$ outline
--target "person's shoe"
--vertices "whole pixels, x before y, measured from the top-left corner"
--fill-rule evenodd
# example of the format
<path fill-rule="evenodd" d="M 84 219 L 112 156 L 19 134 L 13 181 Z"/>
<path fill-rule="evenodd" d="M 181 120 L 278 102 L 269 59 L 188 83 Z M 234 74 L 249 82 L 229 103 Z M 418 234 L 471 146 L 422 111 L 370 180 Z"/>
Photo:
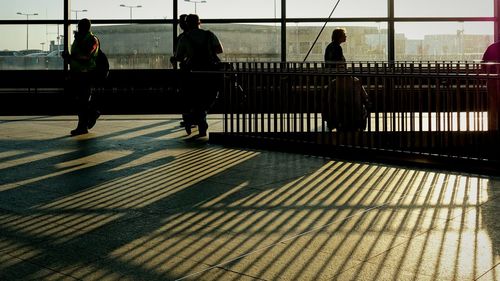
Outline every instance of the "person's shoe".
<path fill-rule="evenodd" d="M 86 129 L 77 128 L 73 130 L 69 133 L 73 136 L 81 135 L 83 134 L 87 134 L 88 132 L 88 130 Z"/>
<path fill-rule="evenodd" d="M 203 123 L 198 126 L 199 130 L 199 136 L 202 137 L 206 136 L 207 134 L 208 124 L 205 122 Z"/>
<path fill-rule="evenodd" d="M 94 118 L 91 118 L 88 122 L 87 128 L 90 129 L 94 127 L 98 118 L 100 117 L 100 112 L 98 111 L 96 111 L 93 117 Z"/>

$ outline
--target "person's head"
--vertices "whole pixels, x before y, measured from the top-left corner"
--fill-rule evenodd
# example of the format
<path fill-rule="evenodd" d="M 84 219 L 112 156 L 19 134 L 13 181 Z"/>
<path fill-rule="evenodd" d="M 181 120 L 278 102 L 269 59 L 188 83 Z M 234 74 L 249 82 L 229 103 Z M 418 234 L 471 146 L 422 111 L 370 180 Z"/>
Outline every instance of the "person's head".
<path fill-rule="evenodd" d="M 83 19 L 81 19 L 78 23 L 78 33 L 83 34 L 85 34 L 90 31 L 91 25 L 91 21 L 89 19 L 85 18 Z"/>
<path fill-rule="evenodd" d="M 336 29 L 334 29 L 332 33 L 332 40 L 333 42 L 342 43 L 346 41 L 346 37 L 347 37 L 344 29 L 338 28 Z"/>
<path fill-rule="evenodd" d="M 187 21 L 186 23 L 187 14 L 181 14 L 179 17 L 179 26 L 182 30 L 186 30 L 187 28 Z"/>
<path fill-rule="evenodd" d="M 189 14 L 188 16 L 187 14 L 186 20 L 187 28 L 191 30 L 191 29 L 195 29 L 199 28 L 200 22 L 199 16 L 195 14 Z"/>

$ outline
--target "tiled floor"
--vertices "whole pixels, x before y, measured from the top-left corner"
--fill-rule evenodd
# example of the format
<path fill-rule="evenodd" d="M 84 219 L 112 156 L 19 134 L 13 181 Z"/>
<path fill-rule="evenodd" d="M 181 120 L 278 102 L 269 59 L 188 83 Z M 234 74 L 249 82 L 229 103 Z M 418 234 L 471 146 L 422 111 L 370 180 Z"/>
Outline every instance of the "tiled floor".
<path fill-rule="evenodd" d="M 186 137 L 184 131 L 178 127 L 178 116 L 158 115 L 103 116 L 90 134 L 76 137 L 67 136 L 76 123 L 74 116 L 44 117 L 0 117 L 0 280 L 378 280 L 500 280 L 500 178 L 364 163 L 339 161 L 302 155 L 221 147 L 207 143 L 207 138 Z M 220 120 L 212 116 L 210 131 L 220 130 Z"/>

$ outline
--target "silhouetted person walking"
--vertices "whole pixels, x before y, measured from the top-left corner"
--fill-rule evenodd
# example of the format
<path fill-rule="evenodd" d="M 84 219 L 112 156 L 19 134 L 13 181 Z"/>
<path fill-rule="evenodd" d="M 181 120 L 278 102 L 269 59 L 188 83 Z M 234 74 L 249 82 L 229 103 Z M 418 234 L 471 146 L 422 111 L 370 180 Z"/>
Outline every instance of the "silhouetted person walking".
<path fill-rule="evenodd" d="M 347 37 L 344 29 L 338 29 L 333 29 L 331 40 L 332 38 L 332 42 L 326 48 L 324 57 L 325 61 L 325 67 L 330 68 L 338 67 L 340 66 L 345 67 L 346 60 L 344 56 L 341 44 L 345 42 Z"/>
<path fill-rule="evenodd" d="M 497 77 L 497 79 L 489 79 L 487 83 L 488 95 L 488 130 L 493 131 L 500 131 L 500 112 L 499 114 L 500 106 L 500 81 Z M 500 68 L 498 64 L 493 64 L 489 65 L 488 62 L 495 63 L 500 63 L 500 41 L 497 41 L 488 47 L 483 55 L 482 61 L 484 62 L 483 68 L 487 73 L 494 74 L 500 74 Z"/>
<path fill-rule="evenodd" d="M 200 136 L 206 136 L 208 125 L 206 117 L 208 111 L 214 103 L 218 93 L 219 83 L 217 74 L 211 74 L 210 71 L 217 70 L 220 60 L 217 55 L 223 53 L 223 47 L 216 35 L 210 31 L 201 29 L 199 16 L 195 14 L 191 14 L 186 17 L 187 30 L 181 38 L 179 42 L 175 56 L 175 60 L 180 62 L 185 65 L 186 70 L 190 71 L 188 80 L 185 86 L 185 97 L 187 110 L 183 115 L 184 125 L 187 135 L 191 134 L 191 125 L 197 125 L 198 127 Z"/>
<path fill-rule="evenodd" d="M 100 114 L 95 107 L 95 101 L 91 94 L 91 88 L 96 79 L 96 63 L 99 47 L 99 39 L 90 31 L 91 23 L 89 19 L 81 19 L 78 24 L 78 29 L 74 34 L 74 41 L 71 46 L 70 54 L 64 53 L 63 57 L 69 61 L 70 67 L 70 88 L 73 94 L 75 94 L 78 119 L 78 123 L 77 128 L 71 131 L 71 136 L 79 135 L 88 133 L 88 129 L 90 129 L 95 125 L 96 121 Z"/>

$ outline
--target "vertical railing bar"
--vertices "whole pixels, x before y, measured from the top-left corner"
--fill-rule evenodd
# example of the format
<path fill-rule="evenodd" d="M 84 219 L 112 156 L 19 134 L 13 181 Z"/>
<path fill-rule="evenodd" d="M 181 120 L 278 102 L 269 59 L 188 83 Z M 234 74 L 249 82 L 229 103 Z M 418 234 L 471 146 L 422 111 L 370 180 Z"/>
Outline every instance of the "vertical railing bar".
<path fill-rule="evenodd" d="M 294 76 L 293 83 L 292 83 L 294 91 L 292 93 L 292 100 L 291 107 L 293 111 L 292 116 L 293 116 L 292 121 L 292 131 L 297 132 L 302 131 L 301 123 L 300 122 L 300 118 L 302 118 L 301 108 L 302 104 L 303 94 L 304 89 L 303 87 L 304 79 L 307 74 L 303 71 L 299 74 Z"/>
<path fill-rule="evenodd" d="M 267 117 L 267 128 L 266 133 L 271 133 L 272 131 L 272 110 L 273 101 L 272 99 L 273 95 L 270 76 L 268 73 L 265 73 L 266 87 L 266 94 L 265 98 L 267 102 L 266 101 Z"/>
<path fill-rule="evenodd" d="M 469 62 L 465 61 L 463 65 L 464 67 L 464 76 L 463 83 L 465 91 L 464 91 L 461 104 L 464 112 L 465 117 L 463 121 L 465 123 L 464 126 L 463 140 L 463 145 L 469 145 L 469 140 L 471 136 L 470 131 L 470 113 L 469 106 L 471 93 L 470 85 L 469 80 L 473 75 L 473 71 L 471 74 L 471 66 Z M 472 68 L 474 67 L 472 64 Z"/>
<path fill-rule="evenodd" d="M 410 112 L 409 129 L 411 133 L 410 136 L 410 147 L 415 150 L 416 142 L 416 134 L 415 125 L 416 119 L 415 121 L 416 110 L 415 103 L 414 101 L 416 97 L 415 92 L 415 79 L 412 73 L 408 74 L 408 78 L 410 82 L 409 88 L 410 88 L 409 96 Z"/>
<path fill-rule="evenodd" d="M 310 107 L 309 100 L 310 95 L 311 79 L 312 78 L 314 77 L 314 74 L 309 74 L 307 75 L 306 88 L 306 101 L 305 112 L 306 116 L 305 117 L 307 122 L 306 125 L 306 129 L 307 133 L 310 133 L 311 131 L 311 124 L 309 121 L 311 118 L 310 110 L 309 107 Z M 303 120 L 301 118 L 301 123 L 303 123 L 305 121 Z"/>
<path fill-rule="evenodd" d="M 224 73 L 223 88 L 223 107 L 223 133 L 230 133 L 229 125 L 228 123 L 229 119 L 232 114 L 232 112 L 234 112 L 231 107 L 231 78 L 230 74 L 228 75 L 229 70 L 225 70 Z M 228 82 L 229 79 L 229 84 Z"/>
<path fill-rule="evenodd" d="M 252 87 L 257 89 L 254 98 L 252 109 L 253 118 L 252 119 L 253 132 L 256 133 L 262 133 L 259 129 L 259 120 L 260 122 L 259 113 L 260 109 L 259 105 L 259 101 L 261 96 L 262 95 L 264 90 L 261 83 L 259 83 L 261 69 L 260 66 L 260 62 L 256 62 L 255 65 L 252 82 L 253 83 Z"/>
<path fill-rule="evenodd" d="M 423 81 L 421 77 L 418 80 L 418 88 L 419 86 L 418 92 L 419 116 L 419 135 L 418 139 L 420 144 L 420 147 L 424 147 L 424 137 L 423 118 Z"/>
<path fill-rule="evenodd" d="M 433 121 L 431 121 L 435 118 L 432 116 L 436 114 L 434 113 L 433 108 L 433 102 L 434 98 L 432 94 L 431 81 L 432 78 L 428 74 L 426 79 L 427 83 L 427 121 L 428 125 L 427 134 L 427 144 L 430 149 L 433 149 L 433 143 L 432 132 L 436 130 L 433 127 Z"/>
<path fill-rule="evenodd" d="M 316 74 L 313 79 L 314 88 L 313 97 L 313 104 L 311 110 L 313 110 L 312 114 L 313 118 L 313 123 L 312 123 L 314 128 L 314 132 L 317 136 L 318 130 L 318 106 L 317 108 L 318 102 L 318 87 L 321 85 L 318 85 L 318 71 L 319 73 L 318 67 L 315 72 Z"/>
<path fill-rule="evenodd" d="M 265 133 L 266 131 L 266 120 L 265 101 L 265 97 L 267 94 L 267 87 L 265 87 L 264 78 L 264 72 L 261 70 L 259 77 L 259 82 L 261 86 L 262 89 L 260 94 L 259 95 L 259 104 L 260 124 L 260 131 L 258 132 Z"/>
<path fill-rule="evenodd" d="M 286 126 L 286 118 L 285 120 L 287 105 L 287 88 L 284 84 L 285 80 L 284 81 L 283 76 L 280 72 L 279 76 L 280 94 L 280 102 L 281 106 L 280 113 L 280 122 L 281 124 L 280 129 L 280 133 L 283 133 L 287 131 Z"/>

